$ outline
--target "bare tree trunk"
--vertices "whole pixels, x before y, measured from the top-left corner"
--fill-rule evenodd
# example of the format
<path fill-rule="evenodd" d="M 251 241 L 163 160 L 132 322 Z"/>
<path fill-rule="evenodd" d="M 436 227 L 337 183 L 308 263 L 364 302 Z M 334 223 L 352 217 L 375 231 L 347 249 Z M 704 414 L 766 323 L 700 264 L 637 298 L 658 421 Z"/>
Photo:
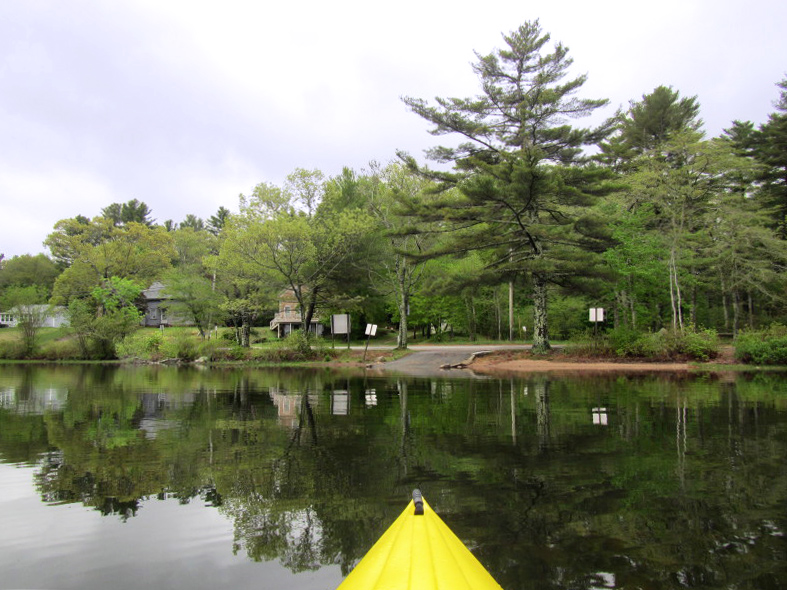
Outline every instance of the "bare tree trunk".
<path fill-rule="evenodd" d="M 538 273 L 533 273 L 533 293 L 534 315 L 533 337 L 532 350 L 537 353 L 544 353 L 550 349 L 548 330 L 547 305 L 547 282 L 546 277 Z"/>
<path fill-rule="evenodd" d="M 476 340 L 476 312 L 472 293 L 468 290 L 464 297 L 466 305 L 468 321 L 468 326 L 469 338 L 472 342 Z"/>
<path fill-rule="evenodd" d="M 723 311 L 724 325 L 725 331 L 730 330 L 730 320 L 728 306 L 728 295 L 726 291 L 723 276 L 721 280 L 722 303 Z"/>
<path fill-rule="evenodd" d="M 403 284 L 401 286 L 399 301 L 399 312 L 400 318 L 399 329 L 397 339 L 397 348 L 402 350 L 407 349 L 408 333 L 408 325 L 407 316 L 409 304 L 409 296 Z"/>
<path fill-rule="evenodd" d="M 734 289 L 732 295 L 733 293 L 733 336 L 736 338 L 739 330 L 739 326 L 740 298 L 737 289 Z"/>
<path fill-rule="evenodd" d="M 697 326 L 697 291 L 696 286 L 692 286 L 691 292 L 690 307 L 690 322 L 692 326 Z"/>
<path fill-rule="evenodd" d="M 678 273 L 676 255 L 674 247 L 673 247 L 670 254 L 669 268 L 670 278 L 670 293 L 673 316 L 672 324 L 673 328 L 683 330 L 682 297 L 678 277 Z"/>
<path fill-rule="evenodd" d="M 748 324 L 750 329 L 754 328 L 753 298 L 750 290 L 747 294 L 748 308 Z"/>
<path fill-rule="evenodd" d="M 502 341 L 502 313 L 500 297 L 499 288 L 497 285 L 494 290 L 494 301 L 496 318 L 497 328 L 497 339 Z"/>
<path fill-rule="evenodd" d="M 509 324 L 509 340 L 513 342 L 515 338 L 514 313 L 514 284 L 512 279 L 509 283 Z"/>

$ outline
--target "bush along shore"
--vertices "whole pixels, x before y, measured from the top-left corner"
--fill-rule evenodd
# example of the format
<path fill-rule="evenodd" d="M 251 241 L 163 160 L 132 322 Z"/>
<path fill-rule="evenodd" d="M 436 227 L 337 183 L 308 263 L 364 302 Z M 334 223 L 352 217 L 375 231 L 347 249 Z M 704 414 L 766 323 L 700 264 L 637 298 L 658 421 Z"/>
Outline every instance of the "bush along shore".
<path fill-rule="evenodd" d="M 17 329 L 7 328 L 0 331 L 0 360 L 44 362 L 94 361 L 173 364 L 195 363 L 206 364 L 229 363 L 270 364 L 299 363 L 361 363 L 365 356 L 363 351 L 348 349 L 344 340 L 340 345 L 328 339 L 312 337 L 296 332 L 283 339 L 276 338 L 268 329 L 253 330 L 250 347 L 242 347 L 237 343 L 234 329 L 226 328 L 213 332 L 210 338 L 202 338 L 193 328 L 139 329 L 124 337 L 108 350 L 104 344 L 81 340 L 69 328 L 45 328 L 40 330 L 31 347 L 29 336 Z M 714 362 L 724 348 L 717 334 L 711 330 L 640 332 L 624 329 L 613 329 L 597 335 L 583 334 L 570 339 L 564 347 L 545 355 L 527 354 L 542 360 L 558 358 L 562 361 L 604 360 L 619 362 Z M 743 365 L 756 366 L 787 366 L 787 327 L 776 323 L 766 329 L 741 332 L 733 342 L 734 360 Z M 403 353 L 395 352 L 395 340 L 383 338 L 375 344 L 390 344 L 391 350 L 383 354 L 376 350 L 369 358 L 376 360 L 390 360 Z"/>
<path fill-rule="evenodd" d="M 259 328 L 252 331 L 251 346 L 243 347 L 237 343 L 234 330 L 230 328 L 220 329 L 212 333 L 210 338 L 202 338 L 195 328 L 170 328 L 163 329 L 142 328 L 124 337 L 108 350 L 104 343 L 94 343 L 89 340 L 80 342 L 79 336 L 67 328 L 41 328 L 32 347 L 20 330 L 13 328 L 0 329 L 0 360 L 26 362 L 98 362 L 160 364 L 212 364 L 235 363 L 262 364 L 344 363 L 359 364 L 364 360 L 364 351 L 348 349 L 346 340 L 340 344 L 328 339 L 311 337 L 307 340 L 302 333 L 296 332 L 280 340 L 267 329 Z M 391 342 L 391 351 L 370 353 L 369 357 L 378 360 L 391 360 L 399 354 L 393 350 L 396 342 Z"/>

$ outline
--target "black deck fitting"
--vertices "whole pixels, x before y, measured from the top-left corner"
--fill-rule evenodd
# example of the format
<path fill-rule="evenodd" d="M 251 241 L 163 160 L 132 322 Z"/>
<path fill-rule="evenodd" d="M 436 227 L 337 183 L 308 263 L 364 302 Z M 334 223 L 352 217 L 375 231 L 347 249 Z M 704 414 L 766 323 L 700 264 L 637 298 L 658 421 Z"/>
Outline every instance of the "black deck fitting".
<path fill-rule="evenodd" d="M 412 494 L 415 507 L 414 515 L 424 515 L 424 509 L 423 498 L 421 493 L 419 489 L 414 489 Z"/>

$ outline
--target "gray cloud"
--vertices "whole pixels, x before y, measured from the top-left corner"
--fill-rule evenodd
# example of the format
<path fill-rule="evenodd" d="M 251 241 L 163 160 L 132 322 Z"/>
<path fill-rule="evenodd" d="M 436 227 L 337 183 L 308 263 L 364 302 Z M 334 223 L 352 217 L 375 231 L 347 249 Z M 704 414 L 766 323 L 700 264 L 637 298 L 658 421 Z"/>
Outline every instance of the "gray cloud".
<path fill-rule="evenodd" d="M 787 19 L 787 8 L 775 2 L 664 1 L 658 9 L 621 0 L 523 4 L 509 0 L 489 0 L 482 13 L 465 11 L 453 4 L 407 0 L 395 6 L 350 2 L 262 6 L 231 0 L 216 5 L 142 0 L 109 3 L 33 1 L 0 5 L 0 231 L 0 251 L 8 255 L 42 251 L 41 242 L 57 220 L 77 214 L 93 216 L 108 204 L 136 198 L 147 202 L 157 219 L 182 219 L 190 212 L 206 218 L 220 206 L 236 208 L 236 196 L 261 181 L 280 182 L 294 167 L 319 168 L 331 176 L 346 165 L 358 169 L 373 159 L 387 161 L 399 147 L 417 155 L 435 142 L 422 121 L 406 110 L 399 97 L 465 96 L 478 91 L 470 66 L 475 48 L 483 53 L 501 45 L 500 35 L 526 20 L 540 17 L 543 28 L 570 47 L 578 73 L 589 73 L 586 96 L 611 98 L 610 112 L 662 84 L 672 85 L 684 95 L 698 95 L 709 134 L 716 135 L 734 119 L 764 120 L 777 94 L 774 84 L 784 76 L 787 41 L 780 28 Z"/>

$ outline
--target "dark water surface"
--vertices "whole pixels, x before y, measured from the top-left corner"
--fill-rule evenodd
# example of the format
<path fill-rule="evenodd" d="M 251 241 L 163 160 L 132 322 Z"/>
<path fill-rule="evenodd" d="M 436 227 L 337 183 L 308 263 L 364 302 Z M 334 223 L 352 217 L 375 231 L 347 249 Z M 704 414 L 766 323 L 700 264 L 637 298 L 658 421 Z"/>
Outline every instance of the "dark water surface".
<path fill-rule="evenodd" d="M 403 509 L 413 488 L 420 487 L 428 501 L 506 590 L 620 588 L 787 588 L 787 380 L 780 374 L 705 376 L 665 375 L 573 378 L 539 375 L 521 379 L 442 379 L 346 377 L 325 371 L 192 370 L 171 368 L 41 367 L 0 366 L 0 588 L 137 589 L 333 589 Z"/>

